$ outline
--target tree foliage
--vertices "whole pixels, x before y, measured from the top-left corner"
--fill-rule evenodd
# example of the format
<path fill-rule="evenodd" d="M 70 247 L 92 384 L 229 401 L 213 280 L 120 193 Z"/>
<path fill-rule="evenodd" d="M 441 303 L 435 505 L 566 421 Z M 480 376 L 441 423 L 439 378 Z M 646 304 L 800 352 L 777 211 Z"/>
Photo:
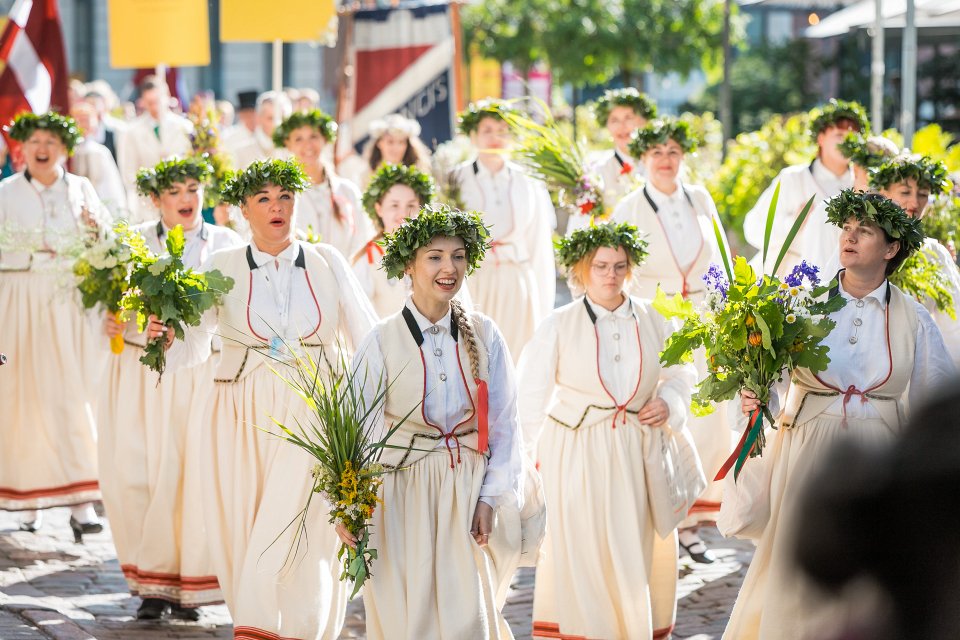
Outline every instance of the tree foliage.
<path fill-rule="evenodd" d="M 547 61 L 560 81 L 579 86 L 604 83 L 618 75 L 633 82 L 645 71 L 688 73 L 700 67 L 705 57 L 714 58 L 719 54 L 723 22 L 723 0 L 485 0 L 464 9 L 463 22 L 468 41 L 477 46 L 482 54 L 502 62 L 510 62 L 525 72 L 537 61 Z"/>

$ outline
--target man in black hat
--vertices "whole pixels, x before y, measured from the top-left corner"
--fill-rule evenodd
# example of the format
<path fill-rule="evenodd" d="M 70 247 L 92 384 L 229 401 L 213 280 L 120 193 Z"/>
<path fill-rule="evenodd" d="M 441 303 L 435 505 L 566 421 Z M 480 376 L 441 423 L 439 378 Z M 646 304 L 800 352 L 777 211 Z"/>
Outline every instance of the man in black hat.
<path fill-rule="evenodd" d="M 232 154 L 233 150 L 245 147 L 253 142 L 256 125 L 256 103 L 258 94 L 256 90 L 239 91 L 237 95 L 236 118 L 236 123 L 224 131 L 222 137 L 224 148 Z M 236 167 L 241 169 L 244 167 Z"/>

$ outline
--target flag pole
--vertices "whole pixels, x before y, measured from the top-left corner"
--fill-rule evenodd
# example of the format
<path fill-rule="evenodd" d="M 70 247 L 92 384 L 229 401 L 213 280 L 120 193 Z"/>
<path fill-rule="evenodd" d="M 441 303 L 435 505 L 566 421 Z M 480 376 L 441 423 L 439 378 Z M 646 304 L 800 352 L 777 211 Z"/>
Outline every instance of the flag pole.
<path fill-rule="evenodd" d="M 282 92 L 283 88 L 283 40 L 278 38 L 273 41 L 272 46 L 272 89 L 278 94 Z M 274 104 L 274 123 L 279 124 L 282 119 L 282 114 L 278 103 Z"/>
<path fill-rule="evenodd" d="M 450 5 L 451 28 L 454 41 L 454 57 L 453 64 L 455 89 L 454 94 L 455 99 L 454 102 L 456 110 L 458 113 L 464 110 L 465 106 L 464 102 L 465 88 L 463 62 L 463 43 L 459 0 L 454 0 Z"/>

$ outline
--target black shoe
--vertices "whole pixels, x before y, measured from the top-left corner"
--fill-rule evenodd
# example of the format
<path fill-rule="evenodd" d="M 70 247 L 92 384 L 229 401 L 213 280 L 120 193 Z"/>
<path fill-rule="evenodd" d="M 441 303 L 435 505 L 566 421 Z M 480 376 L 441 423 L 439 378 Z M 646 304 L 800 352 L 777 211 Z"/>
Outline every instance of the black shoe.
<path fill-rule="evenodd" d="M 151 598 L 145 598 L 138 609 L 136 617 L 139 620 L 158 620 L 162 618 L 164 614 L 169 613 L 171 608 L 171 604 L 161 599 Z"/>
<path fill-rule="evenodd" d="M 33 533 L 37 531 L 41 525 L 41 518 L 38 516 L 35 520 L 27 521 L 21 521 L 19 524 L 19 530 L 21 531 Z"/>
<path fill-rule="evenodd" d="M 714 562 L 715 558 L 712 552 L 708 549 L 703 541 L 699 539 L 687 546 L 680 542 L 679 544 L 682 549 L 687 552 L 691 559 L 695 562 L 703 564 L 710 564 Z"/>
<path fill-rule="evenodd" d="M 103 528 L 101 522 L 81 523 L 71 516 L 69 523 L 74 535 L 75 543 L 82 543 L 82 538 L 83 534 L 92 534 L 102 532 Z"/>
<path fill-rule="evenodd" d="M 180 620 L 197 622 L 200 617 L 200 611 L 196 608 L 187 608 L 177 604 L 171 604 L 170 617 Z"/>

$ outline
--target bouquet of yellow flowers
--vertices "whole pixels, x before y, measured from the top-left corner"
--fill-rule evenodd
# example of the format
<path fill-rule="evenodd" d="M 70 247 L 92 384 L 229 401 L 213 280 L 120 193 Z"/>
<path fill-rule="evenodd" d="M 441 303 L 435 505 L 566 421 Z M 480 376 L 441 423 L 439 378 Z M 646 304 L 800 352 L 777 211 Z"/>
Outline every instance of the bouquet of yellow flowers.
<path fill-rule="evenodd" d="M 338 554 L 342 567 L 340 579 L 353 581 L 352 598 L 371 575 L 372 562 L 377 559 L 377 550 L 369 546 L 370 532 L 369 523 L 380 500 L 377 494 L 386 470 L 378 461 L 389 438 L 407 417 L 392 426 L 380 440 L 374 439 L 373 432 L 379 420 L 387 389 L 382 383 L 376 385 L 370 397 L 365 397 L 363 389 L 367 380 L 342 357 L 335 367 L 317 361 L 308 353 L 295 356 L 293 362 L 277 363 L 289 367 L 289 373 L 274 372 L 310 407 L 310 421 L 306 424 L 286 425 L 274 420 L 281 432 L 273 434 L 302 449 L 317 461 L 312 472 L 314 482 L 313 489 L 303 509 L 291 524 L 298 523 L 294 538 L 298 542 L 306 533 L 306 518 L 314 493 L 321 495 L 330 506 L 330 522 L 343 526 L 358 540 L 355 549 L 343 543 Z M 296 554 L 296 545 L 291 551 L 293 558 Z"/>
<path fill-rule="evenodd" d="M 770 275 L 757 275 L 743 257 L 738 257 L 731 268 L 723 242 L 719 242 L 724 269 L 713 264 L 704 278 L 708 292 L 702 308 L 697 308 L 678 294 L 671 299 L 659 288 L 653 305 L 664 317 L 680 317 L 685 324 L 666 341 L 660 360 L 666 366 L 692 361 L 694 350 L 705 347 L 708 373 L 691 400 L 694 414 L 703 415 L 713 411 L 711 404 L 733 398 L 740 389 L 746 388 L 757 395 L 762 407 L 751 415 L 749 424 L 733 454 L 715 478 L 722 479 L 732 466 L 736 478 L 747 458 L 761 455 L 764 446 L 763 429 L 764 416 L 772 426 L 774 419 L 767 408 L 771 386 L 794 368 L 804 367 L 816 372 L 825 370 L 829 362 L 828 349 L 822 342 L 836 324 L 828 315 L 841 308 L 846 301 L 840 296 L 826 296 L 831 285 L 821 285 L 817 267 L 801 262 L 783 279 Z M 773 268 L 776 272 L 813 202 L 812 197 L 793 226 Z M 764 252 L 764 264 L 779 191 L 778 184 L 768 215 Z"/>

